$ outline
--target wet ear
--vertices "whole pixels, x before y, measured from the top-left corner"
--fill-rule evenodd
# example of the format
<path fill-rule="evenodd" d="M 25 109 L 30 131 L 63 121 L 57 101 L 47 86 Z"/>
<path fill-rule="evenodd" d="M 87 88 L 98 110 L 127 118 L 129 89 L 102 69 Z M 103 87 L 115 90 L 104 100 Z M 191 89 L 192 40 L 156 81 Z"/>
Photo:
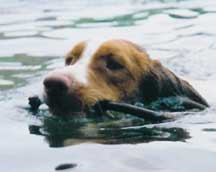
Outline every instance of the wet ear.
<path fill-rule="evenodd" d="M 74 52 L 69 52 L 65 57 L 65 64 L 66 66 L 75 64 L 78 60 L 79 60 L 80 56 L 79 54 L 75 54 Z"/>
<path fill-rule="evenodd" d="M 149 103 L 155 100 L 159 97 L 160 87 L 160 83 L 158 75 L 154 71 L 150 69 L 151 70 L 145 71 L 143 72 L 140 80 L 139 87 L 139 94 L 141 97 L 141 101 L 142 99 L 144 103 Z"/>
<path fill-rule="evenodd" d="M 145 49 L 142 49 L 138 46 L 134 45 L 136 49 L 134 56 L 135 56 L 134 61 L 140 69 L 140 73 L 139 86 L 139 96 L 144 103 L 149 103 L 152 101 L 153 101 L 159 97 L 160 87 L 160 83 L 161 81 L 157 68 L 161 67 L 161 63 L 159 61 L 150 59 L 150 58 Z"/>
<path fill-rule="evenodd" d="M 177 96 L 184 95 L 183 86 L 181 79 L 179 79 L 176 75 L 166 68 L 157 60 L 150 60 L 148 68 L 148 70 L 144 71 L 141 79 L 140 86 L 141 94 L 143 97 L 144 102 L 150 103 L 151 102 L 158 99 L 159 98 L 164 97 Z"/>
<path fill-rule="evenodd" d="M 200 107 L 204 105 L 206 107 L 208 107 L 208 104 L 202 96 L 187 82 L 181 79 L 168 69 L 162 66 L 160 62 L 156 60 L 152 60 L 151 66 L 148 72 L 144 72 L 142 77 L 141 79 L 140 86 L 139 91 L 140 89 L 140 95 L 141 95 L 144 102 L 145 103 L 150 103 L 160 98 L 164 98 L 171 97 L 181 98 L 182 104 L 184 106 L 185 110 L 188 108 L 193 108 L 194 106 L 195 110 L 198 107 L 197 104 L 200 104 Z"/>
<path fill-rule="evenodd" d="M 76 63 L 76 62 L 81 56 L 86 46 L 86 42 L 85 41 L 81 41 L 83 42 L 80 42 L 77 44 L 66 54 L 65 59 L 65 65 L 72 65 Z"/>
<path fill-rule="evenodd" d="M 134 53 L 132 54 L 136 57 L 132 59 L 140 69 L 141 73 L 139 85 L 139 94 L 144 103 L 149 103 L 162 97 L 184 97 L 190 99 L 190 100 L 201 104 L 205 106 L 208 106 L 207 102 L 203 99 L 201 95 L 189 84 L 185 81 L 179 78 L 172 72 L 161 64 L 158 60 L 154 60 L 150 59 L 146 51 L 137 45 L 131 42 L 126 42 L 133 47 Z"/>
<path fill-rule="evenodd" d="M 67 65 L 71 65 L 73 63 L 74 57 L 70 56 L 66 56 L 65 59 L 65 63 L 66 67 Z"/>

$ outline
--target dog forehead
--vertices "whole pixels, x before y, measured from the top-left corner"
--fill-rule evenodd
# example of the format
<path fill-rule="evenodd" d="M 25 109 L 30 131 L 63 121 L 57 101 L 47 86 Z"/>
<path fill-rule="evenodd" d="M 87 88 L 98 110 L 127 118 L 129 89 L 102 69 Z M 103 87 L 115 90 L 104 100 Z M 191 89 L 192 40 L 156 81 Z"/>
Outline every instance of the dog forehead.
<path fill-rule="evenodd" d="M 111 51 L 120 47 L 124 50 L 128 49 L 129 47 L 133 47 L 137 49 L 138 49 L 138 45 L 135 44 L 129 41 L 127 41 L 123 39 L 111 39 L 100 38 L 96 39 L 87 40 L 80 42 L 73 47 L 72 52 L 76 53 L 74 54 L 80 54 L 76 52 L 81 52 L 80 55 L 81 53 L 80 59 L 84 60 L 91 59 L 96 52 L 104 52 L 100 50 L 106 50 L 107 52 L 107 48 L 108 46 L 110 51 Z M 105 44 L 106 49 L 101 49 Z M 139 47 L 139 51 L 141 51 L 140 49 Z"/>
<path fill-rule="evenodd" d="M 87 60 L 85 59 L 91 59 L 92 56 L 93 58 L 93 56 L 104 42 L 106 41 L 104 40 L 88 40 L 87 42 L 86 40 L 86 45 L 82 55 L 81 61 L 82 59 L 85 60 L 83 59 Z"/>
<path fill-rule="evenodd" d="M 74 77 L 76 78 L 76 80 L 85 84 L 89 83 L 88 82 L 88 67 L 91 61 L 93 56 L 102 44 L 105 41 L 103 40 L 87 40 L 89 41 L 85 41 L 85 48 L 84 46 L 82 54 L 80 58 L 74 65 L 70 66 L 70 72 L 72 72 Z"/>

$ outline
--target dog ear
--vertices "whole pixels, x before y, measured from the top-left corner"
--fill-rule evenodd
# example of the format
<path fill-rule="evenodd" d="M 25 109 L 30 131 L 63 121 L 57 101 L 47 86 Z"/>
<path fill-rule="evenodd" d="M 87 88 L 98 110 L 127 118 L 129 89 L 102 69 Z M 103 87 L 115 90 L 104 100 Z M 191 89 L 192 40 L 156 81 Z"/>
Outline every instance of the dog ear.
<path fill-rule="evenodd" d="M 141 101 L 142 99 L 144 103 L 149 103 L 158 99 L 158 98 L 173 97 L 181 97 L 190 99 L 190 100 L 205 106 L 208 107 L 208 104 L 204 98 L 187 82 L 183 80 L 178 77 L 172 72 L 161 64 L 158 60 L 154 60 L 150 59 L 150 58 L 144 49 L 137 45 L 133 43 L 128 41 L 123 41 L 135 48 L 135 50 L 133 54 L 136 58 L 134 58 L 134 62 L 140 67 L 142 71 L 142 75 L 140 80 L 139 83 L 139 98 L 141 95 Z M 182 99 L 185 100 L 187 99 Z"/>
<path fill-rule="evenodd" d="M 208 107 L 208 104 L 204 98 L 187 82 L 179 78 L 172 72 L 168 69 L 163 66 L 162 66 L 160 62 L 156 60 L 151 60 L 150 68 L 148 72 L 144 72 L 140 81 L 139 89 L 144 103 L 150 103 L 153 101 L 157 100 L 158 98 L 173 97 L 184 97 L 190 99 L 190 100 Z"/>
<path fill-rule="evenodd" d="M 205 99 L 186 81 L 185 80 L 181 80 L 182 90 L 183 88 L 183 93 L 192 100 L 203 105 L 207 107 L 209 107 L 209 105 Z"/>

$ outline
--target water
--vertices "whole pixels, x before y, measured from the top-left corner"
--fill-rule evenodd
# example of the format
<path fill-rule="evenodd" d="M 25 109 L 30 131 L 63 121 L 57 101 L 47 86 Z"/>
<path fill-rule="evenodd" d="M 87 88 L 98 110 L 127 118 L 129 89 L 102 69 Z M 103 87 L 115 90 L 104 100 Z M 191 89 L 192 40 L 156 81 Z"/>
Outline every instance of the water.
<path fill-rule="evenodd" d="M 0 107 L 0 132 L 1 136 L 0 149 L 0 171 L 21 172 L 55 171 L 56 166 L 67 163 L 77 164 L 72 171 L 144 171 L 171 172 L 175 171 L 188 172 L 194 171 L 199 172 L 207 171 L 212 172 L 216 170 L 215 160 L 216 156 L 216 137 L 215 133 L 216 127 L 216 100 L 215 96 L 216 74 L 216 2 L 212 0 L 151 0 L 96 0 L 92 1 L 82 0 L 71 1 L 67 0 L 58 1 L 38 0 L 0 0 Z M 122 38 L 134 41 L 146 49 L 152 58 L 159 60 L 178 75 L 188 80 L 207 100 L 211 106 L 208 110 L 179 118 L 174 121 L 157 124 L 147 124 L 142 120 L 127 118 L 119 120 L 89 120 L 81 119 L 65 121 L 51 118 L 46 106 L 42 107 L 38 117 L 27 110 L 29 96 L 41 93 L 43 78 L 48 71 L 64 65 L 63 56 L 77 41 L 94 37 L 115 38 Z"/>

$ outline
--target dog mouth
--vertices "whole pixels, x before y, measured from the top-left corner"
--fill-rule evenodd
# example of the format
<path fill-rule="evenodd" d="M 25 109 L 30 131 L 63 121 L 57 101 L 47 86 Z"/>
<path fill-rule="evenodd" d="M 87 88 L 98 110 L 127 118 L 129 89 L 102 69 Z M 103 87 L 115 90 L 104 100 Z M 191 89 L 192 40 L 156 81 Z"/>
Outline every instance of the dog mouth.
<path fill-rule="evenodd" d="M 60 93 L 54 91 L 50 92 L 45 90 L 44 93 L 43 97 L 44 101 L 48 106 L 50 111 L 53 115 L 61 116 L 72 115 L 70 114 L 76 115 L 80 115 L 85 113 L 85 109 L 83 101 L 82 101 L 78 95 L 72 94 L 73 95 L 68 94 Z"/>

